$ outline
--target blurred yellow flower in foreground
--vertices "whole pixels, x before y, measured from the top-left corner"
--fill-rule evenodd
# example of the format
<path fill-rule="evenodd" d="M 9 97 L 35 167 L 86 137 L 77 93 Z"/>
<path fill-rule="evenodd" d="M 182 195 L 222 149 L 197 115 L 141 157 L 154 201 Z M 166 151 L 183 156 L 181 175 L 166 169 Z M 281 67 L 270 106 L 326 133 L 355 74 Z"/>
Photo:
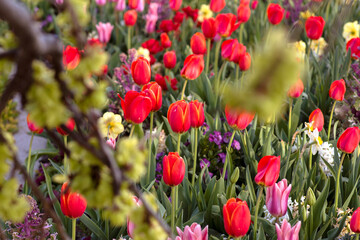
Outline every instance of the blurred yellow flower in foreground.
<path fill-rule="evenodd" d="M 202 4 L 200 9 L 198 13 L 198 19 L 196 19 L 200 22 L 203 22 L 205 18 L 206 19 L 211 18 L 213 15 L 213 13 L 210 8 L 209 5 Z"/>
<path fill-rule="evenodd" d="M 289 44 L 291 48 L 293 48 L 296 52 L 296 58 L 301 61 L 304 60 L 306 52 L 306 46 L 305 42 L 301 41 L 296 41 L 298 42 L 291 43 Z"/>
<path fill-rule="evenodd" d="M 321 56 L 324 52 L 325 47 L 326 49 L 327 43 L 324 39 L 324 37 L 323 39 L 322 37 L 317 40 L 312 40 L 311 43 L 310 47 L 316 57 L 317 57 Z"/>
<path fill-rule="evenodd" d="M 148 49 L 141 47 L 140 46 L 137 50 L 136 57 L 138 57 L 142 56 L 150 62 L 150 53 Z"/>
<path fill-rule="evenodd" d="M 98 125 L 100 130 L 103 135 L 108 137 L 114 139 L 121 133 L 124 131 L 124 128 L 122 124 L 122 120 L 121 116 L 112 112 L 106 112 L 98 121 Z"/>
<path fill-rule="evenodd" d="M 353 38 L 358 37 L 359 37 L 359 32 L 360 24 L 359 26 L 358 21 L 353 21 L 355 22 L 347 22 L 344 26 L 343 30 L 343 34 L 342 34 L 344 38 L 348 41 Z"/>

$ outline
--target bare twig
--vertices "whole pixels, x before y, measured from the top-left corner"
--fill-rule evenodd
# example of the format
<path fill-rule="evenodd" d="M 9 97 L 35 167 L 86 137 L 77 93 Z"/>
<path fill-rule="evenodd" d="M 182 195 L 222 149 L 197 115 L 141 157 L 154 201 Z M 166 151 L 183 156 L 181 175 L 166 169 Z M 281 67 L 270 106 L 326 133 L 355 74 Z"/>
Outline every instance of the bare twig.
<path fill-rule="evenodd" d="M 0 51 L 0 59 L 4 58 L 8 58 L 11 59 L 15 58 L 16 55 L 18 51 L 17 49 L 10 49 L 12 50 L 4 51 Z"/>

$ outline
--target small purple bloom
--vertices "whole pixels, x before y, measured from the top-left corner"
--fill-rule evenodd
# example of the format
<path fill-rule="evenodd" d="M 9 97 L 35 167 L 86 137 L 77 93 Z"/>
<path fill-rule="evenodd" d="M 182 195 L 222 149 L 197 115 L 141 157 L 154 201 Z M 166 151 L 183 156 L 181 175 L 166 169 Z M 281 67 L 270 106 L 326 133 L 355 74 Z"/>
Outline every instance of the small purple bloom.
<path fill-rule="evenodd" d="M 224 152 L 218 154 L 218 156 L 219 156 L 222 163 L 224 164 L 226 159 L 226 153 L 222 153 Z"/>
<path fill-rule="evenodd" d="M 232 148 L 238 150 L 240 150 L 241 146 L 240 148 L 240 143 L 236 140 L 234 139 L 232 143 Z"/>
<path fill-rule="evenodd" d="M 210 134 L 209 136 L 209 140 L 210 142 L 214 142 L 216 145 L 220 146 L 222 142 L 222 136 L 220 132 L 216 131 L 214 131 L 214 134 Z"/>

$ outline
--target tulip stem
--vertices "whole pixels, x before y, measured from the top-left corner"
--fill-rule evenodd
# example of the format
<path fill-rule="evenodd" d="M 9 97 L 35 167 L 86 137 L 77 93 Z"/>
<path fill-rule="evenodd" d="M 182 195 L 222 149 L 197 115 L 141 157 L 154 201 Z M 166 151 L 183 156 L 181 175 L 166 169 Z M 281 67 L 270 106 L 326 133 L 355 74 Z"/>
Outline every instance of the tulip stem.
<path fill-rule="evenodd" d="M 261 200 L 263 192 L 263 188 L 265 187 L 261 186 L 260 189 L 260 190 L 256 204 L 255 212 L 254 227 L 254 235 L 253 233 L 254 238 L 252 239 L 256 240 L 257 229 L 257 225 L 258 215 L 259 207 Z"/>
<path fill-rule="evenodd" d="M 195 189 L 195 179 L 197 163 L 197 156 L 198 140 L 198 128 L 193 129 L 195 130 L 195 146 L 194 153 L 193 170 L 192 181 L 192 185 Z"/>
<path fill-rule="evenodd" d="M 289 100 L 289 117 L 288 122 L 289 120 L 288 127 L 288 141 L 290 144 L 291 140 L 291 131 L 292 115 L 292 110 L 293 100 L 291 97 Z"/>
<path fill-rule="evenodd" d="M 177 151 L 180 156 L 180 148 L 181 138 L 181 134 L 178 134 L 177 148 Z"/>
<path fill-rule="evenodd" d="M 173 234 L 175 231 L 175 217 L 176 211 L 175 213 L 176 209 L 175 207 L 176 203 L 176 196 L 175 196 L 176 194 L 175 189 L 176 191 L 176 186 L 173 186 L 171 189 L 171 197 L 172 205 L 171 222 L 171 227 Z"/>
<path fill-rule="evenodd" d="M 184 96 L 185 90 L 188 80 L 186 79 L 184 84 L 183 87 L 181 96 L 181 100 L 183 100 Z"/>
<path fill-rule="evenodd" d="M 220 85 L 220 77 L 222 73 L 227 62 L 225 61 L 224 61 L 217 76 L 216 77 L 215 81 L 215 85 L 214 89 L 216 98 L 215 97 L 216 103 L 217 105 L 218 103 L 219 95 L 220 89 L 219 91 Z"/>
<path fill-rule="evenodd" d="M 346 153 L 343 153 L 341 159 L 337 174 L 336 183 L 335 196 L 334 213 L 336 213 L 338 205 L 339 190 L 340 184 L 340 175 L 343 162 L 345 158 Z"/>
<path fill-rule="evenodd" d="M 150 183 L 150 174 L 152 163 L 152 136 L 153 126 L 153 122 L 154 112 L 151 112 L 150 115 L 150 125 L 149 142 L 149 151 L 148 168 L 147 179 L 147 183 Z"/>
<path fill-rule="evenodd" d="M 207 39 L 207 55 L 206 60 L 205 73 L 207 77 L 208 75 L 208 71 L 209 67 L 210 57 L 211 39 Z"/>
<path fill-rule="evenodd" d="M 66 153 L 64 151 L 64 171 L 65 175 L 67 175 L 69 171 L 69 165 Z M 64 136 L 64 145 L 67 150 L 67 136 Z"/>
<path fill-rule="evenodd" d="M 310 148 L 309 162 L 309 173 L 310 173 L 312 166 L 312 154 L 313 156 L 312 151 L 311 146 Z"/>
<path fill-rule="evenodd" d="M 127 36 L 128 34 L 127 39 L 127 49 L 129 50 L 131 47 L 131 34 L 132 26 L 129 26 L 128 28 L 128 32 Z"/>
<path fill-rule="evenodd" d="M 331 126 L 332 122 L 333 114 L 337 101 L 334 101 L 333 107 L 332 108 L 329 122 L 328 131 L 328 141 L 330 140 L 330 136 Z"/>
<path fill-rule="evenodd" d="M 311 38 L 309 41 L 309 43 L 307 51 L 308 61 L 310 58 L 310 52 L 312 40 Z"/>
<path fill-rule="evenodd" d="M 73 218 L 72 221 L 72 240 L 76 240 L 76 218 Z"/>
<path fill-rule="evenodd" d="M 32 146 L 34 135 L 34 133 L 32 133 L 30 141 L 29 148 L 27 163 L 26 170 L 27 168 L 27 172 L 29 175 L 29 176 L 33 175 L 30 173 L 31 159 L 31 154 Z M 29 190 L 28 183 L 26 183 L 24 187 L 24 192 L 25 194 L 29 194 Z"/>
<path fill-rule="evenodd" d="M 133 124 L 131 128 L 129 138 L 131 138 L 133 134 L 135 126 L 135 124 Z"/>
<path fill-rule="evenodd" d="M 222 178 L 225 178 L 226 170 L 228 164 L 229 158 L 228 153 L 230 152 L 231 146 L 236 132 L 234 129 L 228 145 L 225 161 L 222 174 Z M 229 173 L 230 175 L 230 172 Z"/>
<path fill-rule="evenodd" d="M 222 39 L 222 38 L 216 43 L 215 58 L 214 69 L 214 73 L 215 79 L 217 78 L 218 70 L 218 59 L 220 54 L 221 54 L 220 50 Z"/>
<path fill-rule="evenodd" d="M 360 234 L 356 233 L 355 240 L 359 240 L 359 235 Z"/>

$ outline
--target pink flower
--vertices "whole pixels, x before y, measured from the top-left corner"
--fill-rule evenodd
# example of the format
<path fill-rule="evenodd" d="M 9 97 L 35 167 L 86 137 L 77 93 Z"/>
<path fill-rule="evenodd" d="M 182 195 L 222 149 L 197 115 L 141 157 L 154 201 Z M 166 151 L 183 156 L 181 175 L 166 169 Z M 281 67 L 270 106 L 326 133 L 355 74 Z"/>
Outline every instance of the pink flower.
<path fill-rule="evenodd" d="M 139 12 L 143 12 L 144 8 L 144 0 L 139 0 L 138 3 L 138 5 L 136 9 L 135 10 Z"/>
<path fill-rule="evenodd" d="M 111 35 L 111 33 L 113 29 L 113 25 L 112 25 L 108 22 L 109 23 L 105 23 L 99 22 L 96 26 L 96 28 L 98 32 L 100 42 L 105 43 L 109 42 Z"/>
<path fill-rule="evenodd" d="M 135 227 L 136 227 L 134 223 L 130 221 L 129 217 L 127 220 L 127 229 L 128 235 L 132 238 L 134 238 L 134 231 Z M 133 196 L 133 201 L 135 202 L 137 206 L 141 206 L 142 202 L 135 196 Z"/>
<path fill-rule="evenodd" d="M 110 138 L 106 141 L 107 145 L 108 145 L 113 149 L 115 149 L 116 145 L 116 140 L 112 138 Z"/>
<path fill-rule="evenodd" d="M 63 4 L 63 0 L 56 0 L 56 2 L 55 0 L 56 4 L 61 5 Z"/>
<path fill-rule="evenodd" d="M 158 3 L 150 3 L 148 11 L 148 13 L 145 17 L 146 23 L 145 27 L 145 31 L 148 33 L 150 33 L 154 32 L 156 27 L 156 23 L 158 19 L 158 9 L 160 6 L 160 4 Z"/>
<path fill-rule="evenodd" d="M 125 2 L 127 1 L 123 0 L 118 0 L 116 1 L 117 3 L 115 7 L 115 10 L 118 11 L 124 11 L 126 7 L 126 3 Z"/>
<path fill-rule="evenodd" d="M 104 6 L 106 4 L 106 0 L 95 0 L 95 3 L 99 6 Z"/>
<path fill-rule="evenodd" d="M 272 215 L 276 217 L 280 217 L 285 215 L 287 211 L 288 200 L 291 189 L 291 183 L 288 187 L 287 179 L 284 179 L 279 182 L 267 188 L 266 193 L 266 206 L 268 210 Z"/>
<path fill-rule="evenodd" d="M 177 231 L 179 236 L 176 237 L 175 240 L 208 240 L 208 226 L 206 226 L 202 231 L 201 226 L 201 225 L 197 223 L 193 223 L 189 228 L 189 226 L 185 226 L 184 231 L 181 231 L 181 229 L 177 227 Z M 168 240 L 171 240 L 171 238 L 168 238 Z"/>
<path fill-rule="evenodd" d="M 282 224 L 281 229 L 277 223 L 274 225 L 276 226 L 277 238 L 279 240 L 298 240 L 299 238 L 299 233 L 301 226 L 301 221 L 300 221 L 293 227 L 291 227 L 290 223 L 288 223 L 286 219 L 285 219 Z"/>

